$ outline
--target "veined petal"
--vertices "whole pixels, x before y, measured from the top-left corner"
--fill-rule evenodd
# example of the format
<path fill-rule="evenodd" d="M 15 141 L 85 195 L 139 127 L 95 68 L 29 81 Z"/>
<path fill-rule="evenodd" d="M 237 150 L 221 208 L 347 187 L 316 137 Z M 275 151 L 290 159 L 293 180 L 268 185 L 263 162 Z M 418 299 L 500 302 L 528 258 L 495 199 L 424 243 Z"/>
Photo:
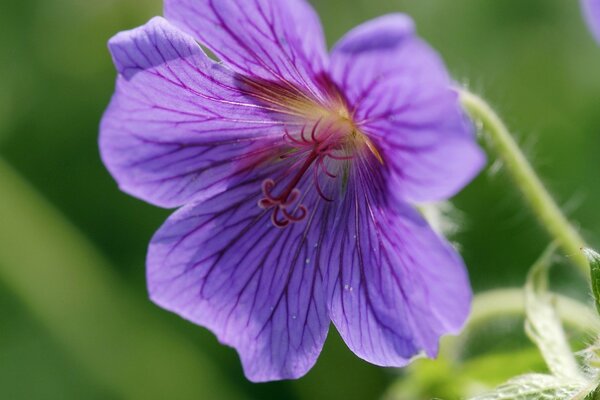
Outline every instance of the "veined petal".
<path fill-rule="evenodd" d="M 109 47 L 119 73 L 114 96 L 102 120 L 100 132 L 100 148 L 104 163 L 124 191 L 151 203 L 165 207 L 176 207 L 190 201 L 208 197 L 224 189 L 227 185 L 235 161 L 256 155 L 249 149 L 256 140 L 266 140 L 282 130 L 281 123 L 273 120 L 265 107 L 254 103 L 245 95 L 233 73 L 207 58 L 193 38 L 175 28 L 162 18 L 154 18 L 146 25 L 130 31 L 120 33 L 110 40 Z M 264 151 L 265 146 L 255 151 Z"/>
<path fill-rule="evenodd" d="M 435 201 L 445 199 L 455 194 L 479 172 L 485 160 L 460 107 L 457 96 L 451 89 L 452 83 L 440 58 L 428 45 L 415 36 L 413 22 L 406 16 L 398 14 L 379 18 L 359 26 L 346 35 L 335 47 L 332 53 L 331 72 L 334 80 L 345 94 L 354 119 L 359 129 L 367 134 L 381 153 L 389 173 L 389 187 L 400 200 L 411 202 Z"/>
<path fill-rule="evenodd" d="M 600 0 L 582 0 L 582 6 L 584 11 L 584 15 L 587 21 L 589 26 L 593 33 L 597 41 L 600 42 Z"/>
<path fill-rule="evenodd" d="M 152 300 L 162 307 L 213 331 L 221 342 L 238 349 L 247 378 L 253 381 L 262 381 L 297 378 L 305 374 L 314 364 L 322 348 L 330 323 L 328 315 L 321 271 L 324 254 L 320 245 L 329 233 L 327 228 L 330 217 L 330 206 L 311 191 L 302 190 L 301 201 L 309 207 L 305 219 L 281 229 L 272 224 L 270 211 L 259 208 L 257 204 L 261 198 L 261 182 L 286 170 L 285 161 L 283 165 L 274 165 L 259 173 L 251 172 L 226 191 L 202 202 L 185 206 L 168 219 L 152 240 L 147 259 L 148 287 Z M 308 175 L 299 188 L 311 184 Z"/>
<path fill-rule="evenodd" d="M 409 363 L 414 356 L 424 353 L 430 357 L 437 355 L 439 338 L 445 334 L 459 332 L 469 314 L 471 293 L 465 267 L 457 253 L 435 233 L 419 215 L 408 206 L 400 203 L 383 191 L 375 188 L 383 185 L 383 176 L 374 169 L 362 166 L 354 171 L 338 221 L 342 222 L 335 229 L 335 239 L 328 258 L 329 270 L 327 278 L 331 318 L 344 340 L 355 354 L 372 363 L 383 366 L 401 367 Z"/>
<path fill-rule="evenodd" d="M 317 14 L 305 0 L 165 0 L 165 16 L 190 33 L 238 72 L 249 77 L 256 76 L 266 80 L 289 83 L 294 86 L 299 87 L 318 98 L 320 94 L 318 75 L 324 71 L 327 61 L 326 47 L 321 25 Z"/>

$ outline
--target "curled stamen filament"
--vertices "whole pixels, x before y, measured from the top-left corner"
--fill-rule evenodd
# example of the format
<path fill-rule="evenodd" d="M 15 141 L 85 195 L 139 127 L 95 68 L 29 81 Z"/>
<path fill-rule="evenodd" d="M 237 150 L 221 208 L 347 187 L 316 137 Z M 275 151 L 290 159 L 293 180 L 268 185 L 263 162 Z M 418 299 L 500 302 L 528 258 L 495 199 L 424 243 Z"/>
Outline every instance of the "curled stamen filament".
<path fill-rule="evenodd" d="M 279 195 L 272 194 L 277 183 L 272 179 L 266 179 L 262 185 L 263 198 L 259 199 L 258 206 L 266 210 L 272 209 L 271 220 L 274 226 L 283 228 L 292 223 L 298 222 L 306 218 L 308 211 L 306 207 L 299 202 L 301 193 L 296 187 L 313 163 L 313 181 L 317 193 L 323 200 L 330 202 L 334 200 L 325 194 L 320 181 L 320 172 L 333 179 L 339 176 L 329 171 L 326 161 L 327 157 L 336 161 L 345 161 L 353 159 L 353 156 L 339 155 L 334 154 L 335 150 L 340 150 L 340 143 L 334 139 L 332 140 L 332 135 L 326 135 L 320 138 L 319 127 L 322 121 L 318 119 L 314 124 L 308 138 L 306 126 L 303 127 L 298 138 L 285 129 L 283 138 L 285 142 L 297 150 L 281 155 L 279 159 L 288 159 L 303 153 L 308 155 L 304 161 L 300 161 L 295 165 L 300 167 L 289 183 L 285 186 Z"/>
<path fill-rule="evenodd" d="M 291 212 L 288 210 L 292 208 L 299 198 L 301 194 L 299 190 L 294 188 L 290 191 L 285 191 L 281 196 L 275 196 L 271 193 L 275 186 L 275 182 L 271 179 L 268 179 L 263 182 L 262 188 L 264 197 L 258 202 L 259 207 L 266 209 L 274 208 L 271 216 L 271 220 L 274 226 L 282 228 L 285 227 L 291 223 L 298 222 L 304 219 L 307 214 L 307 208 L 301 204 L 297 206 L 295 211 Z M 280 218 L 280 212 L 284 218 Z"/>
<path fill-rule="evenodd" d="M 344 161 L 351 160 L 355 157 L 353 156 L 339 156 L 335 155 L 329 151 L 326 155 L 326 156 L 335 160 Z"/>
<path fill-rule="evenodd" d="M 322 170 L 321 171 L 331 178 L 337 178 L 338 175 L 336 174 L 331 173 L 327 168 L 324 161 L 325 159 L 325 157 L 320 157 L 317 163 L 318 163 L 318 167 Z"/>
<path fill-rule="evenodd" d="M 287 226 L 291 223 L 298 222 L 306 218 L 308 212 L 306 207 L 304 205 L 300 205 L 297 210 L 293 214 L 288 212 L 286 208 L 279 207 L 275 207 L 273 212 L 271 216 L 271 221 L 276 227 L 283 228 Z M 283 219 L 279 219 L 279 212 L 283 213 Z"/>
<path fill-rule="evenodd" d="M 311 143 L 304 138 L 305 126 L 304 126 L 301 131 L 301 135 L 302 140 L 299 140 L 293 137 L 289 132 L 287 128 L 284 129 L 284 140 L 288 142 L 288 144 L 293 145 L 291 146 L 297 145 L 304 146 Z"/>
<path fill-rule="evenodd" d="M 315 187 L 319 196 L 325 200 L 325 201 L 332 202 L 333 200 L 325 195 L 320 186 L 319 180 L 318 177 L 319 168 L 314 168 L 314 179 Z"/>

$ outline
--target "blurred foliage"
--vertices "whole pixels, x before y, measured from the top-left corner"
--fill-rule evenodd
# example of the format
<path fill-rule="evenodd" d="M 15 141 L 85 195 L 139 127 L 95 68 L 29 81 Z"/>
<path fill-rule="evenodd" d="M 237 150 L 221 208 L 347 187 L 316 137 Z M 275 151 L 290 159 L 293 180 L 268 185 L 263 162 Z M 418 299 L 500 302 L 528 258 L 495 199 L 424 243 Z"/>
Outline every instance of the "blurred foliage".
<path fill-rule="evenodd" d="M 315 368 L 300 381 L 253 385 L 244 380 L 235 351 L 219 345 L 210 333 L 151 305 L 146 301 L 144 263 L 147 241 L 169 213 L 121 194 L 99 160 L 97 145 L 98 122 L 113 90 L 115 74 L 105 43 L 116 32 L 140 25 L 161 12 L 160 0 L 24 0 L 2 3 L 0 21 L 0 153 L 35 189 L 34 195 L 49 199 L 48 212 L 55 214 L 54 208 L 77 228 L 72 235 L 82 235 L 76 242 L 90 242 L 109 260 L 102 266 L 127 292 L 126 298 L 144 306 L 144 313 L 165 332 L 165 347 L 174 336 L 190 346 L 190 353 L 207 357 L 207 374 L 221 377 L 230 390 L 255 399 L 374 399 L 380 397 L 401 372 L 375 367 L 356 358 L 333 331 Z M 600 114 L 597 109 L 600 96 L 600 51 L 582 23 L 577 3 L 560 0 L 316 0 L 330 45 L 345 32 L 365 20 L 389 12 L 408 12 L 416 21 L 420 34 L 441 52 L 456 79 L 492 100 L 522 143 L 558 200 L 581 225 L 591 245 L 598 247 L 600 227 L 598 171 L 600 166 Z M 12 285 L 3 283 L 0 275 L 0 399 L 100 399 L 123 398 L 90 371 L 58 336 L 53 328 L 62 322 L 40 319 Z M 545 233 L 537 226 L 504 175 L 486 173 L 456 198 L 456 204 L 463 214 L 461 230 L 454 238 L 460 244 L 476 290 L 523 284 L 527 268 L 548 243 Z M 32 288 L 42 291 L 55 284 L 77 293 L 76 283 L 68 275 L 37 276 L 38 265 L 20 264 L 2 265 L 2 269 L 17 269 L 27 272 Z M 586 300 L 585 285 L 567 265 L 558 271 L 555 281 L 561 291 Z M 23 235 L 23 240 L 13 244 L 37 263 L 43 262 L 48 249 Z M 482 350 L 495 344 L 491 366 L 513 370 L 514 364 L 492 339 L 477 344 Z M 432 386 L 430 396 L 452 398 L 452 392 Z M 188 364 L 167 366 L 175 374 L 189 375 Z M 0 195 L 20 204 L 8 187 L 0 186 Z M 431 363 L 422 369 L 434 374 L 445 365 Z M 527 344 L 519 352 L 507 343 L 507 349 L 527 359 Z M 14 227 L 0 219 L 0 229 L 9 233 Z M 419 379 L 403 381 L 403 385 L 418 387 Z M 39 212 L 23 212 L 22 219 L 34 218 Z M 119 349 L 105 348 L 107 359 Z M 199 375 L 196 382 L 189 382 L 190 388 L 207 378 Z M 45 221 L 22 221 L 28 227 Z M 102 337 L 101 323 L 96 334 Z M 92 263 L 81 270 L 92 270 Z"/>

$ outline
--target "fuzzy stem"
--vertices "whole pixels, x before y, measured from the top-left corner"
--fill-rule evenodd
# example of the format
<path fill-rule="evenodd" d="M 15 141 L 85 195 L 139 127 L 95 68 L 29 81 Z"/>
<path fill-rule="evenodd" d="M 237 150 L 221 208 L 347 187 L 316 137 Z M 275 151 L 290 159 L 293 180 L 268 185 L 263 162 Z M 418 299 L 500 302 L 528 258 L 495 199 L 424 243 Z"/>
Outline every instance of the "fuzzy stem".
<path fill-rule="evenodd" d="M 589 265 L 581 250 L 585 246 L 585 241 L 564 215 L 543 184 L 511 135 L 506 126 L 490 106 L 482 98 L 461 88 L 460 93 L 460 99 L 464 108 L 470 115 L 472 119 L 480 123 L 484 131 L 489 135 L 498 156 L 503 162 L 537 218 L 585 276 L 589 276 Z"/>
<path fill-rule="evenodd" d="M 466 342 L 469 338 L 469 332 L 478 327 L 496 319 L 506 317 L 516 317 L 525 316 L 525 301 L 523 288 L 503 288 L 483 292 L 474 296 L 471 314 L 465 328 L 460 336 L 445 338 L 444 348 L 446 349 L 446 355 L 452 360 L 458 360 Z M 591 308 L 573 299 L 553 292 L 553 303 L 560 320 L 565 324 L 583 333 L 594 334 L 600 330 L 600 319 Z"/>
<path fill-rule="evenodd" d="M 496 289 L 481 293 L 475 296 L 471 315 L 469 321 L 469 327 L 482 325 L 491 320 L 505 316 L 518 316 L 525 315 L 525 309 L 523 288 L 507 288 L 505 289 Z M 577 301 L 565 296 L 553 293 L 554 304 L 558 315 L 561 321 L 583 332 L 588 332 L 593 333 L 600 330 L 600 320 L 591 308 Z"/>

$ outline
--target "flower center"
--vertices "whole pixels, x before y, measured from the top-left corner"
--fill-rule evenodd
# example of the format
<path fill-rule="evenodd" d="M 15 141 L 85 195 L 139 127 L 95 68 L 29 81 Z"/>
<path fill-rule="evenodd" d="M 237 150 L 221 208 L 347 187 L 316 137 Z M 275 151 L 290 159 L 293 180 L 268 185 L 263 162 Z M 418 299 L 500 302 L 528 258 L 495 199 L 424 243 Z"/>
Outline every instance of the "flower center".
<path fill-rule="evenodd" d="M 272 211 L 271 220 L 274 226 L 282 228 L 305 219 L 308 214 L 308 209 L 302 202 L 307 194 L 301 192 L 298 186 L 303 184 L 303 178 L 311 170 L 315 191 L 321 199 L 329 202 L 333 201 L 333 195 L 326 195 L 322 186 L 335 187 L 329 184 L 343 172 L 343 179 L 347 178 L 349 168 L 348 164 L 356 155 L 369 154 L 383 164 L 382 158 L 373 143 L 355 124 L 342 96 L 334 85 L 324 77 L 324 90 L 319 99 L 288 83 L 275 82 L 246 78 L 242 78 L 242 90 L 260 104 L 266 110 L 276 114 L 287 123 L 283 138 L 284 142 L 282 160 L 287 160 L 292 166 L 286 175 L 278 181 L 270 178 L 262 182 L 262 198 L 257 202 L 260 208 Z"/>
<path fill-rule="evenodd" d="M 328 202 L 334 201 L 331 197 L 326 194 L 322 187 L 321 178 L 334 179 L 339 176 L 337 172 L 345 168 L 345 164 L 354 158 L 360 148 L 366 147 L 381 161 L 379 154 L 368 138 L 358 130 L 345 113 L 331 114 L 324 113 L 315 122 L 304 125 L 299 132 L 293 133 L 286 129 L 284 135 L 285 142 L 289 151 L 279 158 L 284 159 L 293 158 L 293 173 L 287 184 L 277 183 L 272 179 L 265 179 L 262 184 L 262 196 L 257 205 L 266 210 L 272 210 L 271 219 L 273 225 L 279 228 L 283 228 L 293 223 L 301 221 L 307 217 L 308 209 L 301 201 L 302 194 L 298 186 L 308 171 L 312 168 L 314 187 L 319 197 Z M 279 185 L 282 189 L 276 190 Z"/>

